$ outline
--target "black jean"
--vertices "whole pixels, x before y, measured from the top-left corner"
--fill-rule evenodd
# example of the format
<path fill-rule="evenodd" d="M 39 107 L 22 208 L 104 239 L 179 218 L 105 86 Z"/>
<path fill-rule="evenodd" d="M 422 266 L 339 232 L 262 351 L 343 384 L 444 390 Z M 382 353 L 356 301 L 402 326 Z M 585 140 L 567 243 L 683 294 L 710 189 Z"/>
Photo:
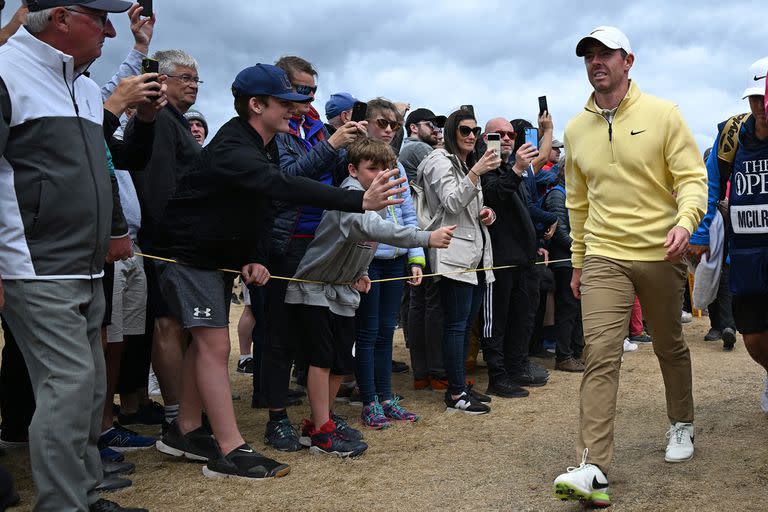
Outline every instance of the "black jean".
<path fill-rule="evenodd" d="M 445 378 L 442 343 L 443 333 L 443 312 L 439 286 L 435 279 L 430 277 L 423 280 L 420 286 L 414 287 L 409 287 L 410 295 L 407 326 L 411 362 L 414 379 L 422 379 L 430 377 Z"/>
<path fill-rule="evenodd" d="M 583 344 L 583 334 L 580 345 L 579 340 L 581 330 L 578 325 L 581 319 L 581 304 L 574 296 L 570 286 L 572 271 L 572 267 L 552 268 L 555 280 L 555 320 L 554 331 L 557 344 L 556 349 L 557 360 L 563 360 L 571 357 L 580 355 Z"/>
<path fill-rule="evenodd" d="M 28 441 L 28 429 L 35 411 L 35 400 L 28 371 L 21 352 L 9 327 L 3 318 L 2 325 L 5 343 L 2 352 L 2 364 L 0 368 L 0 415 L 2 415 L 2 439 L 6 441 Z"/>

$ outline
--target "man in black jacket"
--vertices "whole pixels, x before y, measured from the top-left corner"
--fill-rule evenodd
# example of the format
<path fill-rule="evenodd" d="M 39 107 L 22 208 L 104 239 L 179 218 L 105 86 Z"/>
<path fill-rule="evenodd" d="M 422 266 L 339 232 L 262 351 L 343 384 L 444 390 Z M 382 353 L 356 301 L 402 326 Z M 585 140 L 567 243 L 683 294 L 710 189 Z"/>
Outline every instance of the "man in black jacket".
<path fill-rule="evenodd" d="M 488 365 L 489 377 L 488 393 L 503 397 L 516 397 L 527 396 L 528 392 L 518 386 L 543 386 L 547 380 L 535 371 L 528 359 L 528 342 L 532 328 L 528 311 L 530 302 L 525 281 L 526 273 L 532 272 L 538 249 L 538 241 L 528 208 L 528 202 L 522 176 L 538 153 L 537 149 L 529 144 L 525 144 L 518 149 L 513 164 L 508 163 L 514 146 L 515 134 L 511 124 L 503 118 L 494 118 L 486 124 L 485 133 L 497 132 L 501 137 L 502 167 L 483 175 L 482 184 L 485 204 L 495 211 L 498 219 L 489 228 L 493 250 L 494 266 L 516 265 L 516 267 L 495 272 L 496 281 L 487 287 L 486 300 L 491 302 L 492 308 L 485 308 L 485 332 L 490 328 L 490 337 L 484 337 L 483 355 Z"/>
<path fill-rule="evenodd" d="M 228 306 L 234 273 L 216 269 L 239 269 L 246 283 L 264 286 L 271 277 L 266 267 L 270 244 L 271 199 L 289 200 L 322 208 L 349 211 L 378 210 L 403 200 L 387 198 L 403 192 L 401 179 L 389 181 L 398 170 L 380 174 L 366 192 L 341 190 L 306 178 L 291 176 L 281 172 L 275 134 L 289 130 L 289 120 L 295 112 L 295 102 L 309 102 L 310 97 L 295 93 L 284 71 L 272 65 L 257 64 L 240 72 L 232 86 L 238 116 L 227 122 L 203 150 L 194 168 L 180 180 L 178 189 L 165 210 L 160 254 L 184 263 L 160 265 L 158 274 L 161 290 L 174 315 L 191 334 L 193 341 L 184 356 L 179 415 L 157 446 L 162 453 L 209 461 L 203 471 L 208 477 L 235 476 L 250 478 L 282 477 L 290 468 L 255 452 L 244 441 L 236 424 L 227 367 L 230 344 L 228 329 Z M 201 412 L 204 407 L 210 419 L 215 441 L 201 429 Z"/>

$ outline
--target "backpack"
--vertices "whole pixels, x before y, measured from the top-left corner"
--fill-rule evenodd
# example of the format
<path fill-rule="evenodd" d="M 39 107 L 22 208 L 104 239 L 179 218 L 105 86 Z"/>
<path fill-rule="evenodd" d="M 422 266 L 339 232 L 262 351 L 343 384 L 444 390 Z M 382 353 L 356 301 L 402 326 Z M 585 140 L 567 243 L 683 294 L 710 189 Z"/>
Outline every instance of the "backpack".
<path fill-rule="evenodd" d="M 752 113 L 743 113 L 732 117 L 718 126 L 719 133 L 720 135 L 716 155 L 720 179 L 720 195 L 719 200 L 722 201 L 725 197 L 726 188 L 731 176 L 733 165 L 738 147 L 738 137 L 742 126 L 750 117 Z"/>

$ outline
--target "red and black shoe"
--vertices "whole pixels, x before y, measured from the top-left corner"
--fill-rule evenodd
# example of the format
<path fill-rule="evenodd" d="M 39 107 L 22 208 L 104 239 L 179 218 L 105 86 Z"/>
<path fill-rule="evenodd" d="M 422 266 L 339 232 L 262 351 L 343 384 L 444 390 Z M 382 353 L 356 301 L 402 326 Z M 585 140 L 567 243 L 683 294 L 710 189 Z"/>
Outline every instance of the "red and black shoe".
<path fill-rule="evenodd" d="M 355 457 L 360 455 L 369 447 L 365 442 L 358 440 L 351 440 L 340 433 L 336 425 L 331 418 L 319 429 L 313 429 L 310 436 L 311 440 L 310 452 L 316 454 L 328 454 L 343 458 L 348 457 Z"/>

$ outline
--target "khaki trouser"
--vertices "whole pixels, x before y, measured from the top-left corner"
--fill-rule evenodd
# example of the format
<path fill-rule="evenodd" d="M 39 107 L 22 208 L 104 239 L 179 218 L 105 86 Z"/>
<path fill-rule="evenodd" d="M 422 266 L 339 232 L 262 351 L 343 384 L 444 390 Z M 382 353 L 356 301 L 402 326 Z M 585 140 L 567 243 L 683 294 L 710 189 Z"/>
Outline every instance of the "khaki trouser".
<path fill-rule="evenodd" d="M 631 311 L 635 294 L 639 297 L 653 342 L 654 351 L 658 359 L 665 385 L 667 412 L 670 422 L 693 422 L 692 376 L 689 350 L 682 336 L 681 313 L 686 270 L 684 264 L 662 261 L 648 262 L 616 260 L 598 256 L 588 256 L 585 260 L 581 279 L 582 309 L 586 366 L 581 385 L 580 420 L 580 434 L 577 445 L 579 459 L 585 447 L 589 449 L 588 461 L 606 469 L 613 457 L 614 424 L 623 342 L 628 332 Z"/>

